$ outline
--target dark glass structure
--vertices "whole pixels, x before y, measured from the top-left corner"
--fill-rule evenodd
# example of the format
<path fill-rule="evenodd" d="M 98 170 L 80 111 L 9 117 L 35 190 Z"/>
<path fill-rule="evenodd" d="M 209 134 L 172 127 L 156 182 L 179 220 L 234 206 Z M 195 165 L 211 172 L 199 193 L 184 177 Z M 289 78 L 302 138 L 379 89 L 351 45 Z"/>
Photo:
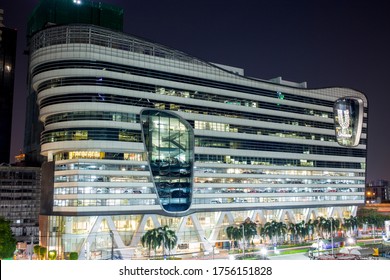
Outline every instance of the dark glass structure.
<path fill-rule="evenodd" d="M 361 99 L 353 97 L 346 97 L 336 100 L 334 107 L 335 131 L 337 141 L 340 145 L 350 147 L 357 146 L 359 143 L 362 130 L 363 118 L 363 102 Z"/>
<path fill-rule="evenodd" d="M 190 124 L 179 116 L 173 113 L 154 109 L 145 109 L 141 113 L 142 130 L 147 153 L 147 157 L 155 186 L 162 208 L 167 212 L 175 213 L 187 211 L 190 208 L 192 196 L 193 168 L 194 156 L 194 138 L 193 129 Z"/>
<path fill-rule="evenodd" d="M 14 88 L 14 75 L 16 51 L 16 47 L 17 31 L 13 29 L 2 27 L 0 23 L 0 120 L 0 163 L 4 162 L 9 163 L 11 140 L 12 115 Z"/>
<path fill-rule="evenodd" d="M 117 31 L 123 31 L 123 9 L 109 4 L 98 2 L 94 2 L 87 0 L 41 0 L 39 4 L 35 9 L 29 19 L 28 24 L 28 34 L 29 36 L 51 25 L 59 25 L 77 23 L 91 24 L 111 29 Z"/>

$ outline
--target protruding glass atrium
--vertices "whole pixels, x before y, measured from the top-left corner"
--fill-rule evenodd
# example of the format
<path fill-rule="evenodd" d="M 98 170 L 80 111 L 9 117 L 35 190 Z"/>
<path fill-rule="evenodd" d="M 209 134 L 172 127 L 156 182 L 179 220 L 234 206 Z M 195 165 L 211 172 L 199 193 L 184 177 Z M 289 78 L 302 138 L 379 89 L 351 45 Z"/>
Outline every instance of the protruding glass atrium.
<path fill-rule="evenodd" d="M 334 105 L 335 127 L 336 136 L 337 140 L 340 145 L 349 147 L 356 146 L 359 144 L 362 129 L 363 117 L 363 102 L 361 99 L 352 97 L 345 97 L 337 100 Z"/>
<path fill-rule="evenodd" d="M 161 205 L 165 211 L 174 213 L 183 212 L 189 209 L 191 202 L 194 153 L 193 154 L 194 144 L 193 128 L 186 121 L 175 114 L 164 111 L 149 109 L 141 111 L 141 116 L 142 130 L 152 176 Z"/>

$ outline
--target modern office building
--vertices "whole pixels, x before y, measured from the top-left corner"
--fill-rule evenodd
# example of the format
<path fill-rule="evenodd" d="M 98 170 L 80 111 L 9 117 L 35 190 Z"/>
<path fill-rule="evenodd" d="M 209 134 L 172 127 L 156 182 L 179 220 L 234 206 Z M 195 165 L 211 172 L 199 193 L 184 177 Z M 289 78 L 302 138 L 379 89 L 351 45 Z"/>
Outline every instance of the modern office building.
<path fill-rule="evenodd" d="M 38 227 L 40 204 L 40 187 L 41 173 L 40 168 L 34 167 L 27 167 L 13 166 L 6 164 L 2 164 L 0 167 L 0 215 L 11 222 L 11 229 L 17 241 L 20 242 L 31 241 L 38 242 L 39 236 L 39 225 Z"/>
<path fill-rule="evenodd" d="M 3 23 L 3 16 L 4 12 L 0 8 L 0 120 L 1 118 L 0 127 L 0 163 L 9 163 L 11 144 L 12 118 L 13 99 L 14 91 L 14 78 L 16 54 L 16 48 L 17 30 L 5 27 Z"/>
<path fill-rule="evenodd" d="M 45 200 L 42 204 L 41 244 L 60 253 L 78 252 L 81 259 L 108 258 L 112 245 L 124 258 L 137 257 L 142 253 L 140 238 L 147 229 L 162 225 L 168 225 L 175 230 L 179 240 L 176 252 L 196 250 L 201 246 L 208 251 L 214 243 L 226 241 L 225 226 L 244 221 L 248 217 L 255 222 L 264 223 L 271 220 L 297 222 L 313 219 L 319 216 L 344 218 L 356 214 L 357 206 L 364 203 L 367 129 L 367 98 L 359 91 L 339 87 L 315 89 L 307 88 L 306 83 L 287 82 L 279 78 L 270 81 L 245 77 L 243 69 L 209 63 L 176 50 L 107 28 L 85 24 L 66 24 L 40 29 L 30 38 L 30 58 L 31 92 L 35 92 L 39 111 L 39 120 L 45 125 L 41 138 L 41 153 L 48 160 L 43 166 L 43 191 Z"/>

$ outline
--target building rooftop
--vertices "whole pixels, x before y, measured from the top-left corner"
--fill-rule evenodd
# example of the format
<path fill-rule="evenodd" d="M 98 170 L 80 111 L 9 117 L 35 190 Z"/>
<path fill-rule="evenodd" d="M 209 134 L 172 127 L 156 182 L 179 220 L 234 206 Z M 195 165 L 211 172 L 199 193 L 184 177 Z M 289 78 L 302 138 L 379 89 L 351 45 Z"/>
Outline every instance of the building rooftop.
<path fill-rule="evenodd" d="M 124 12 L 123 9 L 113 5 L 100 2 L 95 2 L 88 0 L 41 0 L 32 13 L 28 21 L 27 33 L 29 37 L 45 27 L 52 25 L 59 25 L 75 23 L 93 24 L 99 26 L 108 28 L 117 31 L 123 31 L 123 16 Z"/>

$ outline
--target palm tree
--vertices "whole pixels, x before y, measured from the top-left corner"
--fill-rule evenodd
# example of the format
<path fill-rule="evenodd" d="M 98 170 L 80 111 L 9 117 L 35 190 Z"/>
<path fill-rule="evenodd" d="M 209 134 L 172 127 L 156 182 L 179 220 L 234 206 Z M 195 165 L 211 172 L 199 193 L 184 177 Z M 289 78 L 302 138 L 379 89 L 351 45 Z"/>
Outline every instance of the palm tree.
<path fill-rule="evenodd" d="M 156 252 L 157 248 L 161 246 L 161 237 L 159 233 L 159 228 L 153 228 L 155 229 L 148 230 L 141 238 L 141 242 L 143 247 L 147 247 L 149 251 L 149 259 L 151 255 L 150 253 L 153 248 L 155 254 L 156 256 Z"/>
<path fill-rule="evenodd" d="M 350 231 L 350 233 L 356 229 L 357 225 L 357 217 L 350 216 L 350 218 L 345 218 L 344 220 L 344 224 L 343 222 L 342 226 L 346 231 Z"/>
<path fill-rule="evenodd" d="M 275 230 L 277 238 L 278 239 L 280 239 L 280 237 L 283 237 L 283 241 L 284 241 L 284 237 L 287 232 L 287 225 L 285 223 L 281 222 L 277 222 L 276 225 L 276 232 Z"/>
<path fill-rule="evenodd" d="M 328 218 L 331 219 L 332 223 L 331 221 L 331 227 L 332 225 L 331 231 L 333 234 L 333 235 L 340 229 L 341 225 L 340 219 L 335 219 L 331 217 L 332 218 Z"/>
<path fill-rule="evenodd" d="M 295 243 L 297 234 L 297 225 L 298 224 L 290 223 L 288 227 L 288 232 L 290 233 L 291 237 L 290 239 Z"/>
<path fill-rule="evenodd" d="M 310 219 L 305 223 L 305 227 L 310 240 L 313 240 L 313 237 L 316 226 L 315 222 L 317 221 L 313 221 Z"/>
<path fill-rule="evenodd" d="M 298 242 L 302 242 L 302 240 L 308 233 L 309 232 L 304 221 L 302 221 L 299 223 L 294 224 L 295 229 L 295 233 L 298 238 Z"/>
<path fill-rule="evenodd" d="M 336 219 L 333 218 L 333 217 L 329 217 L 331 218 L 325 219 L 326 218 L 321 219 L 321 228 L 323 232 L 328 233 L 326 234 L 330 236 L 335 234 L 333 233 L 339 228 L 340 224 L 340 220 Z"/>
<path fill-rule="evenodd" d="M 248 245 L 250 244 L 250 240 L 254 238 L 257 234 L 257 224 L 249 219 L 248 217 L 240 226 L 241 228 L 244 227 L 244 235 L 245 239 L 248 243 Z"/>
<path fill-rule="evenodd" d="M 271 241 L 275 244 L 279 239 L 282 236 L 284 240 L 284 235 L 286 234 L 287 230 L 287 225 L 282 222 L 277 222 L 273 220 L 273 221 L 265 223 L 263 228 L 261 229 L 261 233 L 259 233 L 263 236 L 268 236 Z"/>
<path fill-rule="evenodd" d="M 228 238 L 233 241 L 232 242 L 234 245 L 235 243 L 235 242 L 241 239 L 242 239 L 242 229 L 240 227 L 236 226 L 228 226 L 226 229 L 226 233 Z M 232 246 L 233 248 L 236 246 Z"/>
<path fill-rule="evenodd" d="M 358 220 L 357 216 L 352 216 L 350 217 L 353 230 L 355 233 L 358 229 Z"/>
<path fill-rule="evenodd" d="M 165 256 L 165 249 L 168 249 L 170 255 L 170 250 L 174 248 L 176 246 L 177 242 L 177 237 L 174 231 L 172 230 L 166 225 L 167 226 L 155 228 L 147 231 L 141 238 L 141 242 L 143 246 L 148 248 L 149 250 L 149 259 L 150 257 L 150 253 L 151 249 L 153 249 L 156 257 L 156 252 L 158 248 L 162 246 L 163 248 L 163 253 Z"/>
<path fill-rule="evenodd" d="M 290 223 L 288 227 L 288 231 L 289 231 L 293 238 L 292 239 L 293 242 L 301 242 L 301 239 L 305 237 L 306 236 L 308 231 L 304 222 L 303 220 L 302 222 L 298 223 Z"/>
<path fill-rule="evenodd" d="M 170 256 L 170 252 L 177 244 L 178 239 L 174 231 L 170 229 L 169 228 L 166 224 L 164 227 L 160 227 L 159 230 L 159 232 L 161 236 L 163 248 L 168 250 Z"/>
<path fill-rule="evenodd" d="M 266 222 L 262 228 L 261 227 L 260 235 L 264 237 L 268 237 L 271 240 L 274 236 L 275 235 L 273 226 L 272 225 L 273 220 L 272 222 Z"/>
<path fill-rule="evenodd" d="M 319 217 L 318 217 L 314 223 L 315 226 L 318 234 L 320 236 L 323 238 L 324 238 L 324 226 L 326 222 L 325 223 L 326 219 L 327 218 L 325 218 L 321 216 Z"/>

